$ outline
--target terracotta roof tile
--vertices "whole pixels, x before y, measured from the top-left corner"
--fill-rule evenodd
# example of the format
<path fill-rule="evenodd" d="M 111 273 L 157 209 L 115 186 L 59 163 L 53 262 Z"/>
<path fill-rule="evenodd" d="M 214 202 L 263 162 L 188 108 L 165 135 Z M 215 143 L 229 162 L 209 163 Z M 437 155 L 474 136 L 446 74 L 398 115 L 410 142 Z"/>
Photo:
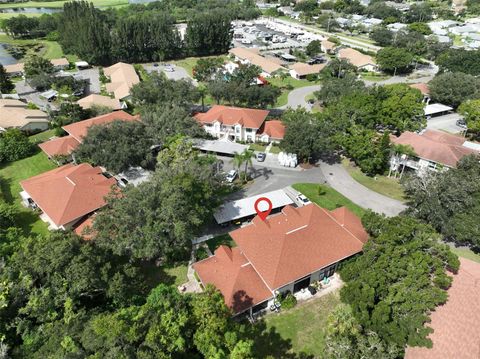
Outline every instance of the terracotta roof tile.
<path fill-rule="evenodd" d="M 70 155 L 79 145 L 81 143 L 71 136 L 61 137 L 52 139 L 42 143 L 38 145 L 42 150 L 44 152 L 50 157 L 58 156 L 63 155 Z"/>
<path fill-rule="evenodd" d="M 219 105 L 214 105 L 208 112 L 196 114 L 194 117 L 201 123 L 212 123 L 217 121 L 225 125 L 234 126 L 232 125 L 240 124 L 244 127 L 257 129 L 261 127 L 269 113 L 267 110 L 251 109 L 247 108 L 231 107 Z"/>
<path fill-rule="evenodd" d="M 252 306 L 262 302 L 272 297 L 272 293 L 267 287 L 252 266 L 244 256 L 239 248 L 231 248 L 224 246 L 220 246 L 215 252 L 214 256 L 208 258 L 193 264 L 193 267 L 204 284 L 213 284 L 220 290 L 224 297 L 227 306 L 233 309 L 234 312 L 238 313 Z"/>
<path fill-rule="evenodd" d="M 392 137 L 392 142 L 396 144 L 409 145 L 413 148 L 418 157 L 424 159 L 436 162 L 451 167 L 456 167 L 458 161 L 465 156 L 478 152 L 461 145 L 466 141 L 463 137 L 458 136 L 439 131 L 431 130 L 427 130 L 423 133 L 419 134 L 407 131 L 403 133 L 398 137 Z"/>
<path fill-rule="evenodd" d="M 284 138 L 285 134 L 285 126 L 282 121 L 278 120 L 272 120 L 264 122 L 257 135 L 261 135 L 266 134 L 270 137 L 274 139 L 280 140 Z"/>
<path fill-rule="evenodd" d="M 423 95 L 428 96 L 430 92 L 429 89 L 428 85 L 425 83 L 416 83 L 408 85 L 412 88 L 418 89 Z"/>
<path fill-rule="evenodd" d="M 448 300 L 444 305 L 437 307 L 430 317 L 431 321 L 427 326 L 431 327 L 434 331 L 429 337 L 433 343 L 433 348 L 415 347 L 407 347 L 405 359 L 476 359 L 480 358 L 480 264 L 464 258 L 460 258 L 460 268 L 457 274 L 453 276 L 453 282 L 448 291 Z"/>
<path fill-rule="evenodd" d="M 69 164 L 28 179 L 20 182 L 21 186 L 48 217 L 59 227 L 82 217 L 105 205 L 105 201 L 104 197 L 108 195 L 116 183 L 114 178 L 107 178 L 102 175 L 102 170 L 98 167 L 93 167 L 89 164 L 84 163 L 77 166 Z"/>
<path fill-rule="evenodd" d="M 116 111 L 111 113 L 99 116 L 89 119 L 81 121 L 63 127 L 61 127 L 78 141 L 81 142 L 83 137 L 85 137 L 88 131 L 88 128 L 94 125 L 99 125 L 109 123 L 116 120 L 131 121 L 135 121 L 139 119 L 123 111 Z"/>
<path fill-rule="evenodd" d="M 231 232 L 231 236 L 265 282 L 272 289 L 276 289 L 340 260 L 360 252 L 367 237 L 360 220 L 347 209 L 343 209 L 343 214 L 338 210 L 333 213 L 314 204 L 311 204 L 300 208 L 286 206 L 280 214 L 269 217 L 266 221 L 262 221 L 256 216 L 251 224 Z"/>

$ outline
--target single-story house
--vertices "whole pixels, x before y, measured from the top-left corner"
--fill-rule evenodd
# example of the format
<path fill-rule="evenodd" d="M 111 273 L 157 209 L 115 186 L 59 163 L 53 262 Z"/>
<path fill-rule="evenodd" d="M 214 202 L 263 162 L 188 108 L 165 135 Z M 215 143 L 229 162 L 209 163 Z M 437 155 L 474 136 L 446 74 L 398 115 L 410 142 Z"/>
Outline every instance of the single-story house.
<path fill-rule="evenodd" d="M 394 32 L 397 32 L 406 28 L 407 26 L 407 24 L 403 23 L 395 22 L 397 23 L 388 24 L 387 27 L 390 30 Z"/>
<path fill-rule="evenodd" d="M 272 142 L 277 143 L 284 139 L 286 128 L 282 121 L 278 120 L 271 120 L 269 121 L 265 121 L 257 134 L 257 141 L 267 143 Z"/>
<path fill-rule="evenodd" d="M 444 115 L 452 112 L 453 108 L 449 106 L 438 103 L 433 103 L 435 104 L 427 104 L 424 109 L 424 113 L 427 118 L 435 117 Z"/>
<path fill-rule="evenodd" d="M 12 128 L 17 128 L 23 131 L 32 132 L 47 130 L 49 126 L 49 122 L 48 115 L 43 111 L 36 109 L 28 109 L 27 104 L 19 100 L 11 99 L 0 99 L 0 132 Z"/>
<path fill-rule="evenodd" d="M 237 247 L 220 246 L 213 255 L 192 265 L 202 285 L 213 284 L 223 295 L 226 304 L 235 314 L 246 313 L 250 314 L 264 310 L 273 304 L 277 294 L 296 293 L 313 283 L 332 276 L 340 262 L 360 252 L 369 237 L 357 216 L 344 207 L 329 211 L 313 203 L 299 208 L 286 205 L 280 213 L 268 217 L 264 222 L 257 215 L 251 223 L 229 233 Z"/>
<path fill-rule="evenodd" d="M 349 61 L 349 62 L 360 70 L 373 71 L 377 71 L 378 68 L 376 62 L 373 57 L 364 54 L 352 48 L 343 48 L 338 51 L 338 57 L 341 59 L 345 59 Z"/>
<path fill-rule="evenodd" d="M 106 84 L 106 90 L 109 92 L 114 94 L 115 99 L 120 100 L 127 100 L 130 96 L 130 91 L 132 87 L 136 84 L 140 82 L 140 80 L 137 74 L 133 65 L 120 62 L 104 69 L 104 74 L 110 78 L 111 82 Z"/>
<path fill-rule="evenodd" d="M 336 48 L 336 44 L 332 42 L 327 40 L 323 40 L 322 42 L 321 40 L 321 50 L 326 54 L 332 54 L 334 53 Z"/>
<path fill-rule="evenodd" d="M 4 68 L 6 72 L 7 75 L 13 77 L 22 76 L 24 72 L 24 63 L 17 63 L 15 64 L 5 65 Z"/>
<path fill-rule="evenodd" d="M 424 98 L 424 101 L 427 105 L 430 101 L 430 97 L 429 96 L 430 92 L 429 89 L 428 84 L 424 83 L 414 83 L 409 85 L 411 88 L 418 89 L 422 94 Z"/>
<path fill-rule="evenodd" d="M 257 133 L 262 126 L 270 111 L 264 110 L 225 106 L 221 105 L 214 105 L 208 112 L 195 114 L 194 118 L 202 125 L 206 132 L 215 137 L 219 138 L 224 137 L 233 141 L 241 141 L 256 142 Z"/>
<path fill-rule="evenodd" d="M 39 208 L 42 212 L 41 219 L 48 223 L 50 229 L 70 229 L 78 222 L 87 216 L 105 205 L 105 198 L 116 185 L 115 177 L 107 178 L 100 167 L 93 167 L 89 164 L 83 163 L 79 165 L 68 164 L 20 182 L 22 189 L 21 195 L 24 205 L 33 208 Z"/>
<path fill-rule="evenodd" d="M 229 54 L 235 57 L 235 60 L 240 62 L 244 64 L 252 64 L 260 67 L 262 71 L 261 75 L 264 77 L 269 77 L 275 72 L 281 70 L 285 70 L 285 68 L 279 64 L 275 62 L 260 55 L 258 51 L 254 49 L 249 49 L 240 47 L 229 49 Z"/>
<path fill-rule="evenodd" d="M 68 60 L 65 58 L 60 58 L 58 59 L 52 59 L 51 62 L 54 67 L 56 71 L 68 69 L 69 65 L 70 65 Z"/>
<path fill-rule="evenodd" d="M 289 67 L 290 71 L 289 72 L 292 77 L 296 79 L 303 79 L 307 77 L 309 75 L 315 75 L 319 73 L 326 65 L 327 64 L 314 64 L 312 65 L 304 63 L 296 63 L 290 66 Z"/>
<path fill-rule="evenodd" d="M 103 125 L 115 121 L 132 121 L 137 120 L 137 118 L 123 111 L 116 111 L 111 113 L 99 116 L 67 125 L 62 127 L 68 134 L 67 136 L 52 139 L 38 145 L 44 153 L 51 159 L 60 156 L 64 156 L 68 157 L 81 143 L 88 132 L 88 128 L 94 125 Z"/>
<path fill-rule="evenodd" d="M 435 130 L 425 130 L 419 134 L 407 131 L 403 133 L 398 137 L 392 136 L 391 139 L 392 143 L 410 146 L 414 151 L 416 156 L 412 158 L 403 157 L 395 155 L 390 160 L 392 171 L 401 171 L 404 166 L 414 170 L 421 174 L 428 170 L 438 171 L 456 167 L 459 160 L 468 155 L 473 154 L 480 154 L 474 143 L 467 141 L 462 137 Z"/>
<path fill-rule="evenodd" d="M 113 111 L 127 108 L 125 102 L 121 102 L 117 99 L 97 94 L 91 94 L 77 101 L 77 104 L 81 106 L 84 109 L 89 109 L 95 106 L 107 107 Z"/>
<path fill-rule="evenodd" d="M 454 275 L 452 284 L 448 291 L 448 298 L 446 303 L 437 307 L 430 315 L 430 320 L 426 325 L 434 330 L 429 336 L 433 344 L 432 348 L 422 347 L 407 347 L 405 354 L 405 359 L 450 359 L 454 358 L 469 359 L 478 359 L 480 355 L 480 332 L 479 328 L 480 318 L 480 264 L 466 258 L 460 258 L 460 267 L 458 273 Z"/>

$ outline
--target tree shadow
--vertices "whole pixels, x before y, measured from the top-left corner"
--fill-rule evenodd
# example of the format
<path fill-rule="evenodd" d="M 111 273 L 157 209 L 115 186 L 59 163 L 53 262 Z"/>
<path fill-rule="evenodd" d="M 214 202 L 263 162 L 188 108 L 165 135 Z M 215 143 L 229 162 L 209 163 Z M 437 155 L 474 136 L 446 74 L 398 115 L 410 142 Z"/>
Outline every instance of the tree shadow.
<path fill-rule="evenodd" d="M 0 199 L 3 198 L 7 203 L 12 204 L 14 200 L 13 193 L 11 192 L 11 188 L 12 180 L 1 177 L 0 178 Z M 6 166 L 5 165 L 1 166 L 0 165 L 0 170 L 4 168 Z"/>
<path fill-rule="evenodd" d="M 233 300 L 232 307 L 235 312 L 239 312 L 244 310 L 253 306 L 253 298 L 248 295 L 244 290 L 240 290 L 236 292 L 235 292 L 233 296 Z"/>
<path fill-rule="evenodd" d="M 317 159 L 318 160 L 322 161 L 330 165 L 337 164 L 341 162 L 341 158 L 339 153 L 335 152 L 325 152 L 321 154 L 320 154 Z"/>
<path fill-rule="evenodd" d="M 261 319 L 254 324 L 247 327 L 247 337 L 254 341 L 254 351 L 257 358 L 269 358 L 302 359 L 313 359 L 314 356 L 302 352 L 298 353 L 292 352 L 292 344 L 290 339 L 285 339 L 277 332 L 275 327 L 267 328 L 266 323 L 263 319 Z"/>

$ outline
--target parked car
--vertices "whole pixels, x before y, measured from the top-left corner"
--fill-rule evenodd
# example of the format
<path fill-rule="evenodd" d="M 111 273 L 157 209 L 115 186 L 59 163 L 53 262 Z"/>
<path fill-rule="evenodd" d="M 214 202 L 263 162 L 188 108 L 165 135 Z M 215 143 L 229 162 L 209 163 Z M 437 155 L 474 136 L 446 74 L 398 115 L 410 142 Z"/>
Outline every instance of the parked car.
<path fill-rule="evenodd" d="M 166 65 L 164 69 L 166 72 L 174 72 L 175 70 L 173 66 L 171 65 Z"/>
<path fill-rule="evenodd" d="M 296 201 L 300 203 L 300 206 L 304 206 L 310 204 L 311 202 L 307 197 L 302 194 L 300 194 L 296 197 Z"/>
<path fill-rule="evenodd" d="M 456 125 L 462 128 L 467 129 L 467 125 L 464 119 L 459 119 L 456 121 Z"/>
<path fill-rule="evenodd" d="M 160 65 L 157 63 L 153 63 L 154 68 L 155 67 L 158 67 Z"/>
<path fill-rule="evenodd" d="M 252 44 L 252 41 L 247 39 L 244 39 L 240 42 L 243 44 Z"/>
<path fill-rule="evenodd" d="M 239 173 L 235 170 L 232 170 L 228 172 L 226 176 L 226 180 L 228 183 L 232 183 L 236 178 L 238 174 Z"/>
<path fill-rule="evenodd" d="M 266 153 L 262 152 L 256 154 L 256 159 L 258 162 L 262 162 L 265 161 L 266 157 Z"/>

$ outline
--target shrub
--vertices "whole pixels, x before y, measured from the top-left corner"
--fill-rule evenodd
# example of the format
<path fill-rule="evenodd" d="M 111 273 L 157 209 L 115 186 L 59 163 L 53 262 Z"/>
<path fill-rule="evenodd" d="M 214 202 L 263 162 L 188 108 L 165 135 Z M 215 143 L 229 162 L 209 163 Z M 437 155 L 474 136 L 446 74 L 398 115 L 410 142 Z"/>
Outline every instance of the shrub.
<path fill-rule="evenodd" d="M 295 297 L 292 293 L 288 292 L 285 296 L 281 296 L 280 299 L 281 307 L 286 310 L 293 308 L 297 303 L 297 301 Z"/>

